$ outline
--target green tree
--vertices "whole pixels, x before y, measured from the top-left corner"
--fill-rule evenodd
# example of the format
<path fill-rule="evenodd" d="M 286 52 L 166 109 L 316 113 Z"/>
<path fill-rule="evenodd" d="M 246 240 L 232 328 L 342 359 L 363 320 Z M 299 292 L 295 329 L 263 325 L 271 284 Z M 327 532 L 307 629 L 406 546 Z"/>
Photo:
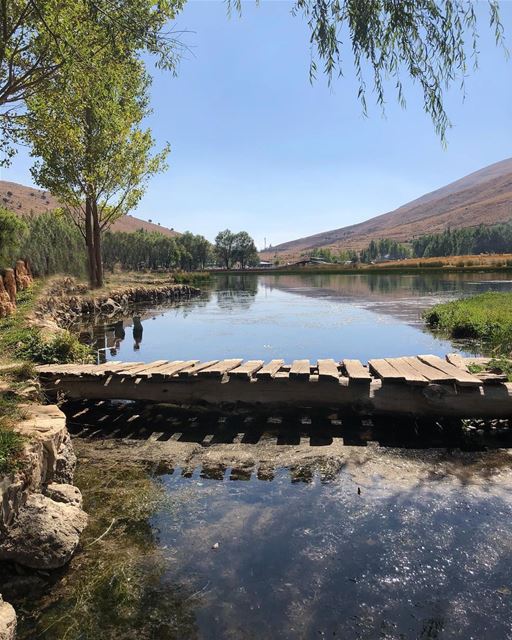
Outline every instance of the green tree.
<path fill-rule="evenodd" d="M 235 234 L 228 229 L 227 229 L 218 233 L 215 239 L 215 252 L 220 263 L 223 266 L 227 269 L 231 269 L 234 258 L 235 240 Z"/>
<path fill-rule="evenodd" d="M 239 262 L 241 268 L 245 269 L 248 265 L 257 263 L 259 261 L 257 249 L 251 236 L 246 231 L 242 231 L 235 234 L 233 240 L 233 260 Z"/>
<path fill-rule="evenodd" d="M 28 227 L 25 221 L 12 212 L 0 207 L 0 267 L 4 268 L 13 266 L 14 261 L 21 257 L 21 250 L 24 240 L 28 233 Z"/>
<path fill-rule="evenodd" d="M 149 112 L 147 94 L 148 79 L 140 62 L 132 56 L 112 57 L 110 50 L 106 48 L 103 71 L 94 77 L 62 74 L 52 79 L 47 91 L 38 93 L 27 100 L 29 112 L 26 134 L 32 146 L 32 155 L 38 158 L 32 170 L 36 182 L 53 193 L 62 203 L 84 237 L 87 250 L 89 279 L 92 286 L 102 287 L 103 273 L 101 250 L 101 235 L 115 220 L 135 207 L 142 196 L 148 177 L 164 168 L 167 148 L 157 155 L 151 156 L 153 141 L 150 131 L 140 128 L 140 122 Z M 87 39 L 95 39 L 91 31 L 83 40 L 84 54 L 88 47 Z"/>

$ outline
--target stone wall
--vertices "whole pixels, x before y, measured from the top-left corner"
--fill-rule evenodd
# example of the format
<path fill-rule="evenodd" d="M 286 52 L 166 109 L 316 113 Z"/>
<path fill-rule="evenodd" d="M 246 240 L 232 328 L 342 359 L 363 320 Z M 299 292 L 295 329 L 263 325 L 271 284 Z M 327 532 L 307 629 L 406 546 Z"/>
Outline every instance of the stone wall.
<path fill-rule="evenodd" d="M 26 405 L 23 409 L 26 417 L 16 425 L 15 430 L 26 438 L 19 468 L 15 471 L 0 478 L 0 560 L 13 561 L 21 566 L 44 571 L 61 567 L 70 560 L 78 545 L 80 536 L 87 523 L 87 516 L 83 510 L 80 491 L 72 485 L 74 469 L 76 460 L 66 426 L 66 418 L 57 406 Z M 15 624 L 12 620 L 12 607 L 3 601 L 0 595 L 0 640 L 15 638 Z"/>

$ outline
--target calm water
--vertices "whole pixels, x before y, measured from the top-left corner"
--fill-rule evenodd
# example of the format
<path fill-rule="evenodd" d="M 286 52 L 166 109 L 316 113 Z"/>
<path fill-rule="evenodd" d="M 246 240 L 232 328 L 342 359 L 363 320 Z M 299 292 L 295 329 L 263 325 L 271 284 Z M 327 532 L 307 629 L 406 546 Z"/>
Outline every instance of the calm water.
<path fill-rule="evenodd" d="M 424 328 L 420 312 L 439 301 L 490 290 L 512 291 L 512 280 L 506 274 L 479 274 L 413 275 L 346 275 L 258 276 L 250 275 L 216 276 L 202 296 L 169 308 L 139 310 L 135 317 L 113 324 L 108 322 L 81 330 L 83 339 L 94 342 L 104 358 L 132 361 L 149 361 L 159 359 L 218 359 L 234 357 L 262 359 L 283 358 L 287 361 L 297 358 L 357 358 L 362 359 L 431 353 L 442 355 L 455 348 L 449 341 L 436 338 Z M 474 352 L 478 347 L 458 344 L 456 350 Z"/>
<path fill-rule="evenodd" d="M 67 571 L 18 587 L 0 582 L 0 591 L 20 608 L 20 639 L 69 640 L 190 640 L 421 639 L 500 640 L 512 638 L 512 472 L 508 430 L 502 426 L 471 428 L 463 435 L 448 436 L 445 425 L 428 426 L 383 420 L 377 428 L 368 421 L 346 425 L 343 416 L 332 416 L 328 433 L 323 422 L 288 421 L 286 425 L 241 423 L 234 419 L 174 415 L 161 408 L 99 405 L 91 415 L 72 407 L 68 410 L 80 459 L 78 478 L 92 520 L 81 551 Z M 148 361 L 154 359 L 266 358 L 373 357 L 479 349 L 437 339 L 424 329 L 420 312 L 437 301 L 488 290 L 512 290 L 512 282 L 497 274 L 449 275 L 443 276 L 303 276 L 217 277 L 202 297 L 167 309 L 140 309 L 133 321 L 82 328 L 107 358 Z"/>

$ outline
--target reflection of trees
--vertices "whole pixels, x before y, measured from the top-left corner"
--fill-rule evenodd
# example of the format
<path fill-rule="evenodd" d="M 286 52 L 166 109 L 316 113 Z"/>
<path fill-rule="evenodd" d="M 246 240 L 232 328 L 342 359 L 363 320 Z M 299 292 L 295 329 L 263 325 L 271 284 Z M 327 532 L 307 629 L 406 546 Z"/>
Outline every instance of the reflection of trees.
<path fill-rule="evenodd" d="M 220 308 L 228 310 L 235 308 L 239 308 L 248 309 L 254 301 L 258 290 L 258 276 L 251 274 L 223 274 L 216 277 L 216 289 L 217 303 Z"/>

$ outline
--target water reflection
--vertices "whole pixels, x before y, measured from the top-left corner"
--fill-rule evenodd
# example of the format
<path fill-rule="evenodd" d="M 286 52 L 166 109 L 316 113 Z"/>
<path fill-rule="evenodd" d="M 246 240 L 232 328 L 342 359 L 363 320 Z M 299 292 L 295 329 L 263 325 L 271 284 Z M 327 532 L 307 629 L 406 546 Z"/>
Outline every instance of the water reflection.
<path fill-rule="evenodd" d="M 417 275 L 369 274 L 342 275 L 336 274 L 266 275 L 239 274 L 214 276 L 210 285 L 200 297 L 165 306 L 145 308 L 138 307 L 132 318 L 84 323 L 79 329 L 83 341 L 93 345 L 102 362 L 109 358 L 146 361 L 163 359 L 202 360 L 229 358 L 263 359 L 283 358 L 287 361 L 299 358 L 357 358 L 361 359 L 430 353 L 441 355 L 453 350 L 475 354 L 481 352 L 481 346 L 474 343 L 455 343 L 435 337 L 425 328 L 421 316 L 422 311 L 436 302 L 487 290 L 512 290 L 512 283 L 506 274 L 446 274 L 438 273 Z M 125 338 L 130 332 L 134 341 Z"/>

